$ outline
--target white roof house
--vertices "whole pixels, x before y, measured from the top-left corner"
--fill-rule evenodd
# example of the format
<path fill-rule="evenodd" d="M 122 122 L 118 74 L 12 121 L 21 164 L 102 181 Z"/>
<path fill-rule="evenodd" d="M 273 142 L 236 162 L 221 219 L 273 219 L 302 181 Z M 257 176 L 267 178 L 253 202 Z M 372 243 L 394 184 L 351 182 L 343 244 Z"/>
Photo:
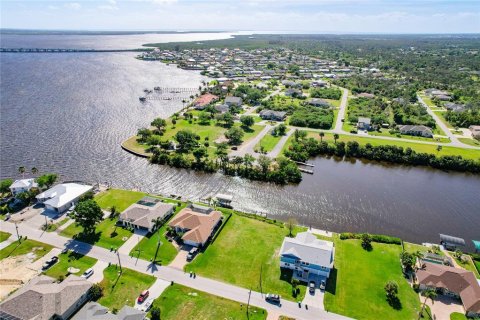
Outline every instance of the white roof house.
<path fill-rule="evenodd" d="M 280 256 L 294 256 L 303 262 L 322 267 L 333 268 L 334 258 L 334 246 L 332 242 L 318 239 L 316 236 L 309 232 L 303 232 L 298 234 L 295 238 L 286 237 L 280 250 Z"/>
<path fill-rule="evenodd" d="M 27 191 L 34 187 L 38 187 L 38 185 L 33 178 L 29 178 L 31 179 L 25 179 L 15 180 L 10 187 L 10 189 L 13 195 L 15 195 L 22 192 Z"/>
<path fill-rule="evenodd" d="M 59 184 L 45 191 L 36 196 L 37 200 L 44 203 L 46 208 L 55 210 L 59 212 L 62 212 L 67 209 L 74 203 L 84 194 L 89 191 L 93 189 L 93 186 L 74 183 L 66 183 L 64 184 Z"/>

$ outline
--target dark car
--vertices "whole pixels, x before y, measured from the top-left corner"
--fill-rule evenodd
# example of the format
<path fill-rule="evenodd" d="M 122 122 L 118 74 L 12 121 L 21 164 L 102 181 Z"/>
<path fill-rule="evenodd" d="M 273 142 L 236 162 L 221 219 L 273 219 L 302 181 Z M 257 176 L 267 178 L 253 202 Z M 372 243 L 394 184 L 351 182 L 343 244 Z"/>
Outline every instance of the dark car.
<path fill-rule="evenodd" d="M 314 281 L 310 281 L 309 284 L 309 291 L 310 293 L 314 293 L 315 291 L 315 283 Z"/>
<path fill-rule="evenodd" d="M 279 304 L 280 302 L 280 298 L 281 298 L 280 296 L 276 294 L 272 294 L 268 293 L 265 297 L 265 299 L 267 302 L 276 303 L 274 304 Z"/>
<path fill-rule="evenodd" d="M 144 290 L 139 296 L 137 300 L 138 303 L 143 303 L 149 295 L 149 291 L 148 290 Z"/>
<path fill-rule="evenodd" d="M 238 147 L 237 146 L 233 146 L 232 148 L 231 146 L 231 150 L 238 150 Z"/>
<path fill-rule="evenodd" d="M 321 290 L 325 290 L 326 286 L 326 284 L 325 280 L 321 280 L 320 287 Z"/>
<path fill-rule="evenodd" d="M 47 269 L 54 265 L 58 260 L 58 257 L 56 256 L 54 256 L 48 260 L 43 264 L 42 269 L 42 270 L 46 270 Z"/>

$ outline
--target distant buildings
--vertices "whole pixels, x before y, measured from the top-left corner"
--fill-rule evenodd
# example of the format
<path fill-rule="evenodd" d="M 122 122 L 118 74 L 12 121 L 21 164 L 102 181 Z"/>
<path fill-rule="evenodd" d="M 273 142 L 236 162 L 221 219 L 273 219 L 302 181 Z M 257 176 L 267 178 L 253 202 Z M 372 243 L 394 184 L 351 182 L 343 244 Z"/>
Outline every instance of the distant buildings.
<path fill-rule="evenodd" d="M 193 107 L 199 110 L 202 110 L 212 103 L 218 100 L 219 98 L 218 96 L 208 93 L 206 94 L 204 94 L 197 98 L 193 103 Z"/>
<path fill-rule="evenodd" d="M 328 278 L 334 265 L 334 247 L 333 242 L 320 240 L 313 234 L 309 232 L 298 233 L 295 238 L 286 237 L 283 242 L 280 252 L 280 267 L 293 270 L 293 276 L 298 279 L 306 282 L 313 281 L 317 281 L 323 278 Z"/>
<path fill-rule="evenodd" d="M 367 131 L 371 129 L 371 119 L 369 118 L 363 117 L 359 117 L 357 123 L 357 129 L 359 130 L 363 130 Z"/>
<path fill-rule="evenodd" d="M 42 320 L 53 319 L 66 320 L 80 308 L 89 299 L 89 290 L 92 286 L 92 283 L 80 277 L 73 275 L 66 277 L 61 283 L 57 283 L 55 279 L 42 275 L 33 279 L 28 283 L 10 296 L 5 301 L 0 304 L 0 319 L 17 320 Z"/>
<path fill-rule="evenodd" d="M 242 98 L 233 96 L 227 96 L 225 99 L 225 104 L 229 106 L 241 106 L 242 104 Z"/>
<path fill-rule="evenodd" d="M 362 98 L 372 99 L 376 96 L 374 94 L 368 93 L 361 93 L 357 95 L 357 97 Z"/>
<path fill-rule="evenodd" d="M 62 213 L 64 212 L 73 205 L 78 202 L 79 198 L 86 193 L 92 190 L 93 186 L 74 183 L 65 183 L 63 184 L 59 184 L 37 195 L 36 198 L 38 201 L 44 204 L 46 209 L 54 211 L 58 213 Z"/>
<path fill-rule="evenodd" d="M 137 203 L 133 204 L 120 214 L 119 221 L 126 227 L 133 227 L 137 229 L 142 229 L 150 232 L 154 232 L 158 225 L 158 221 L 165 220 L 174 213 L 174 205 L 162 202 L 158 199 L 151 198 L 145 199 L 145 198 Z"/>
<path fill-rule="evenodd" d="M 408 135 L 425 137 L 430 138 L 434 137 L 433 136 L 433 134 L 432 129 L 426 126 L 422 125 L 401 125 L 397 127 L 401 134 Z"/>
<path fill-rule="evenodd" d="M 328 102 L 320 98 L 312 98 L 308 100 L 308 104 L 316 107 L 327 108 L 329 108 L 333 106 Z"/>
<path fill-rule="evenodd" d="M 38 184 L 34 181 L 36 180 L 32 178 L 30 179 L 25 179 L 15 180 L 11 186 L 10 185 L 10 190 L 13 196 L 15 196 L 19 194 L 20 193 L 28 191 L 32 188 L 34 188 L 38 187 Z"/>
<path fill-rule="evenodd" d="M 480 125 L 471 125 L 470 127 L 469 125 L 469 129 L 472 133 L 472 137 L 476 138 L 480 138 Z"/>
<path fill-rule="evenodd" d="M 259 114 L 260 117 L 264 120 L 283 121 L 285 120 L 287 113 L 282 111 L 264 110 L 262 110 Z"/>

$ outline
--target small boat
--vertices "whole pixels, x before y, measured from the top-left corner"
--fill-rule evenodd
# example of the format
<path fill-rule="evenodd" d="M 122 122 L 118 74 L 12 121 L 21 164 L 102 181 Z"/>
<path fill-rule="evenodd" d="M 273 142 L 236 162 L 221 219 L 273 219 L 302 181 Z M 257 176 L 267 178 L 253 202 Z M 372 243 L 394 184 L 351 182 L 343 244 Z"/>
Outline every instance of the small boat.
<path fill-rule="evenodd" d="M 158 91 L 162 89 L 161 88 L 157 86 L 158 87 L 154 87 L 154 90 Z"/>
<path fill-rule="evenodd" d="M 143 90 L 145 93 L 149 92 L 149 89 L 145 89 Z"/>
<path fill-rule="evenodd" d="M 144 97 L 139 97 L 139 100 L 143 102 L 147 101 L 146 100 L 146 98 Z"/>

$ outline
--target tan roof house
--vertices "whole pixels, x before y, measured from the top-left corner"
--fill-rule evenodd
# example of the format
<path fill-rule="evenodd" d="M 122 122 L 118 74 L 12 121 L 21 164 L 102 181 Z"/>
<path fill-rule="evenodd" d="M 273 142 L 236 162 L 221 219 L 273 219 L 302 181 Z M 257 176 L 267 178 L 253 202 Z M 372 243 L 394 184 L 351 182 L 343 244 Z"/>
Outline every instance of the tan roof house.
<path fill-rule="evenodd" d="M 475 276 L 472 272 L 461 269 L 434 263 L 424 262 L 421 269 L 417 270 L 416 275 L 417 281 L 421 290 L 431 288 L 441 292 L 443 294 L 461 298 L 461 300 L 467 315 L 471 317 L 480 316 L 480 286 Z"/>
<path fill-rule="evenodd" d="M 89 294 L 89 290 L 93 284 L 83 278 L 73 275 L 67 277 L 61 283 L 57 283 L 55 279 L 42 275 L 33 279 L 23 287 L 6 299 L 0 306 L 0 319 L 13 320 L 48 320 L 53 318 L 62 320 L 67 319 L 82 306 L 88 300 Z"/>
<path fill-rule="evenodd" d="M 154 232 L 158 225 L 157 222 L 165 219 L 172 215 L 174 211 L 174 205 L 158 201 L 153 203 L 148 201 L 145 205 L 142 202 L 133 204 L 120 214 L 119 220 L 124 226 L 129 227 L 133 227 L 137 229 L 145 229 L 150 232 Z"/>
<path fill-rule="evenodd" d="M 220 223 L 222 216 L 221 212 L 215 211 L 211 208 L 194 205 L 190 205 L 190 206 L 182 210 L 169 222 L 169 226 L 173 228 L 178 232 L 183 233 L 182 240 L 186 244 L 198 247 L 204 246 L 211 236 L 216 228 Z"/>

